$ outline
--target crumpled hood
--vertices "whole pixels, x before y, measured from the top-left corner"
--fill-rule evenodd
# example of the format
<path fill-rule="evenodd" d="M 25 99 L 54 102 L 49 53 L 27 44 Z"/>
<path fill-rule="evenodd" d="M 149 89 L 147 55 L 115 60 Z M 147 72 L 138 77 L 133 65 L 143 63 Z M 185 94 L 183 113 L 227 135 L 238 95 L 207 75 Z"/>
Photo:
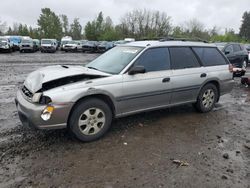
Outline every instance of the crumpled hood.
<path fill-rule="evenodd" d="M 42 68 L 39 69 L 29 74 L 24 83 L 25 87 L 31 91 L 33 94 L 42 88 L 42 84 L 48 82 L 62 78 L 78 75 L 93 75 L 108 76 L 111 74 L 104 73 L 96 70 L 85 68 L 87 67 L 79 66 L 66 66 L 57 65 L 53 66 L 50 66 Z"/>

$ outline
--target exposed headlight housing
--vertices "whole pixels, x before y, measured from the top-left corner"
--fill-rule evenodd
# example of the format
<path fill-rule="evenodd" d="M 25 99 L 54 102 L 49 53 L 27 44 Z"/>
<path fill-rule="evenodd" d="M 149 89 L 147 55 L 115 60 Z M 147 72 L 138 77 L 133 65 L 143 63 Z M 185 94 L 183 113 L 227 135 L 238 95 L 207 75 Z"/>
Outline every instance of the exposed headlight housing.
<path fill-rule="evenodd" d="M 42 93 L 35 93 L 32 98 L 32 102 L 38 103 L 39 102 L 42 95 Z"/>
<path fill-rule="evenodd" d="M 39 103 L 42 104 L 48 104 L 52 102 L 51 98 L 47 96 L 42 95 L 40 98 Z"/>
<path fill-rule="evenodd" d="M 48 104 L 52 102 L 51 98 L 47 96 L 44 96 L 43 93 L 39 92 L 41 93 L 35 93 L 32 98 L 32 102 L 42 104 Z"/>

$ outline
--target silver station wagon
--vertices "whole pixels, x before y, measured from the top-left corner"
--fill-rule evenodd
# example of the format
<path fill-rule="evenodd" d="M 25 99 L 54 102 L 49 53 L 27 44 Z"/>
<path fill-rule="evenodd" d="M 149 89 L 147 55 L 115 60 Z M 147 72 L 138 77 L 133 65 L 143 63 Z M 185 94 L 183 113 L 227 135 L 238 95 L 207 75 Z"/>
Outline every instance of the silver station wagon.
<path fill-rule="evenodd" d="M 27 124 L 39 129 L 51 129 L 68 128 L 76 137 L 82 141 L 92 141 L 97 139 L 104 135 L 110 127 L 113 119 L 141 112 L 159 109 L 183 104 L 192 103 L 199 112 L 209 112 L 219 100 L 220 96 L 231 91 L 233 86 L 232 73 L 232 68 L 224 55 L 219 51 L 215 45 L 201 42 L 160 40 L 162 41 L 142 41 L 134 42 L 115 47 L 97 58 L 85 66 L 68 66 L 62 65 L 51 66 L 39 69 L 29 74 L 22 87 L 17 93 L 16 102 L 19 117 L 23 124 Z"/>

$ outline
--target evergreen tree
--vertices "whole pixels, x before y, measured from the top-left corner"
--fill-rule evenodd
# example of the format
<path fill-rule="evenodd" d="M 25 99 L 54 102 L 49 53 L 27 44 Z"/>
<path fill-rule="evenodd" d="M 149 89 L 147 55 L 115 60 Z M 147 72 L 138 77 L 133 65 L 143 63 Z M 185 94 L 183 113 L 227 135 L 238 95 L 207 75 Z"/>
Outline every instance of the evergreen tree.
<path fill-rule="evenodd" d="M 250 41 L 250 10 L 248 13 L 247 11 L 245 12 L 244 13 L 242 17 L 242 24 L 240 28 L 240 33 L 239 33 L 241 37 L 249 41 Z"/>
<path fill-rule="evenodd" d="M 42 35 L 42 37 L 49 38 L 61 39 L 62 35 L 62 24 L 60 20 L 59 16 L 58 16 L 52 11 L 48 8 L 43 8 L 39 18 L 37 22 Z"/>

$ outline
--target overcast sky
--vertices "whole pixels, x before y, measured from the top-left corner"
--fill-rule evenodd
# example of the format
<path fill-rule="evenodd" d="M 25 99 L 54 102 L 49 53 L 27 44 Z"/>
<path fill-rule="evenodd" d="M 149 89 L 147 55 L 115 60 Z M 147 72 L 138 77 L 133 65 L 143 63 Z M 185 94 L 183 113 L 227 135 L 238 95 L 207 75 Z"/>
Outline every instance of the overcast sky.
<path fill-rule="evenodd" d="M 222 30 L 226 28 L 233 28 L 237 33 L 241 24 L 241 18 L 244 11 L 250 11 L 250 0 L 176 0 L 178 1 L 170 0 L 1 0 L 0 11 L 0 20 L 6 21 L 8 25 L 12 25 L 15 22 L 20 23 L 24 23 L 29 25 L 36 26 L 38 18 L 41 12 L 41 8 L 47 7 L 52 9 L 57 14 L 66 14 L 69 18 L 71 20 L 76 17 L 80 18 L 81 24 L 85 25 L 87 21 L 94 19 L 100 11 L 103 11 L 105 17 L 110 16 L 115 24 L 119 23 L 120 17 L 129 11 L 136 9 L 144 9 L 164 11 L 170 16 L 173 25 L 180 25 L 191 19 L 196 18 L 204 24 L 206 28 L 211 28 L 216 25 L 218 27 Z"/>

